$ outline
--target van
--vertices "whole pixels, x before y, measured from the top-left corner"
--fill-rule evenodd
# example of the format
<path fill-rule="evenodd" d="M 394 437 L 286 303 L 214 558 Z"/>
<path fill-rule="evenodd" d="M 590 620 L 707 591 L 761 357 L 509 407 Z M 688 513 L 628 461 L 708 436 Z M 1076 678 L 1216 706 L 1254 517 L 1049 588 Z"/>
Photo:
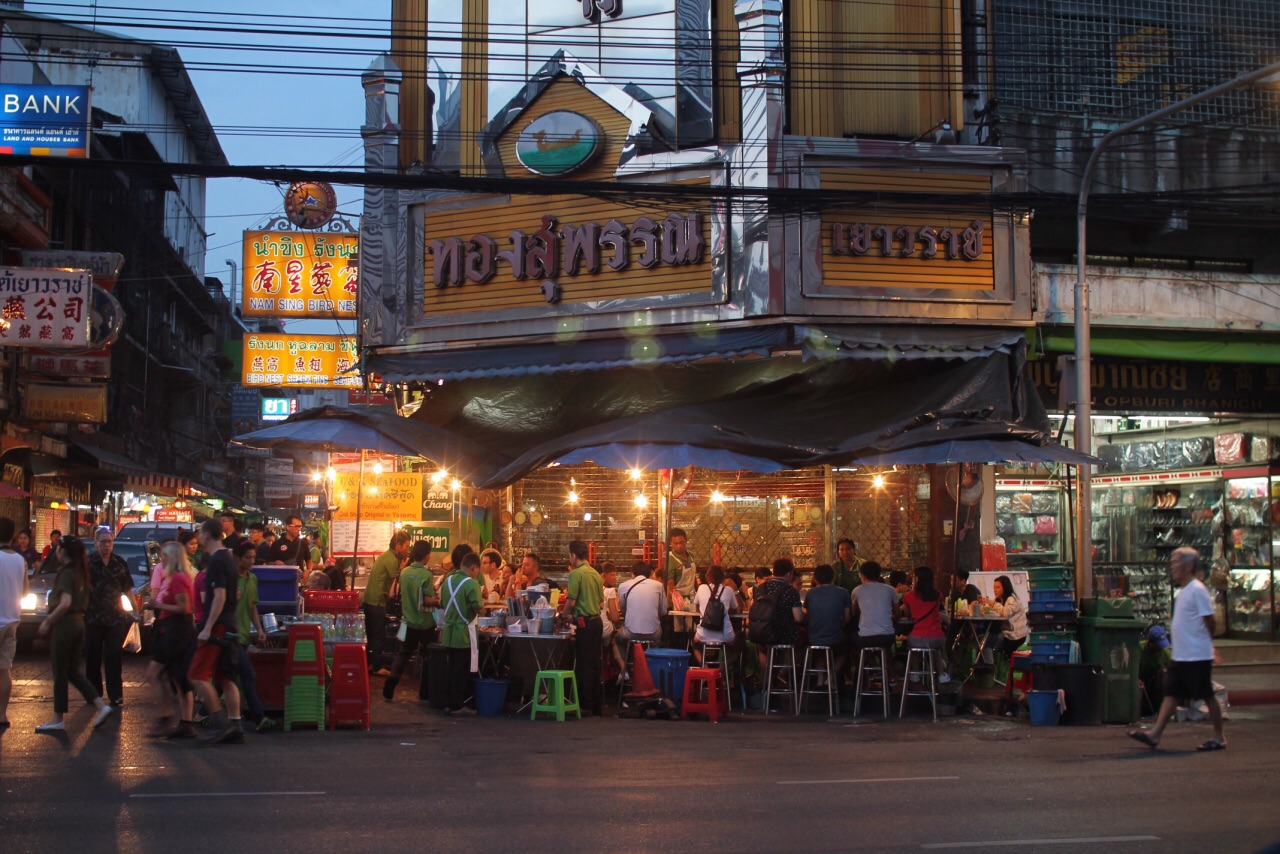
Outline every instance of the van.
<path fill-rule="evenodd" d="M 152 541 L 162 544 L 177 539 L 180 532 L 184 530 L 191 530 L 195 527 L 193 523 L 160 522 L 132 522 L 124 525 L 114 536 L 117 541 L 145 542 Z"/>

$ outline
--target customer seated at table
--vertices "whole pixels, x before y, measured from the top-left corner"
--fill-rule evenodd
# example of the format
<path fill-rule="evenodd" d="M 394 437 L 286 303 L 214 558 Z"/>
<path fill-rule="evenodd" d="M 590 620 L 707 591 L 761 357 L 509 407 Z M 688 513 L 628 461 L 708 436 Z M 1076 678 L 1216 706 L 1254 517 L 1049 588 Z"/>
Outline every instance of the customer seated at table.
<path fill-rule="evenodd" d="M 895 642 L 894 615 L 897 604 L 897 595 L 893 588 L 881 581 L 881 565 L 874 561 L 865 561 L 860 568 L 861 584 L 851 592 L 851 604 L 852 618 L 858 621 L 858 634 L 856 643 L 859 648 L 892 648 Z"/>
<path fill-rule="evenodd" d="M 719 630 L 708 628 L 704 625 L 704 619 L 700 619 L 694 635 L 695 644 L 718 643 L 730 648 L 736 639 L 730 615 L 738 611 L 736 595 L 731 587 L 725 583 L 726 574 L 724 568 L 714 564 L 707 570 L 706 581 L 698 587 L 693 598 L 693 606 L 701 618 L 705 618 L 707 607 L 714 598 L 723 605 L 724 611 L 723 622 Z M 702 662 L 701 649 L 695 646 L 694 656 L 698 663 Z"/>
<path fill-rule="evenodd" d="M 618 599 L 622 625 L 615 634 L 613 653 L 620 670 L 619 683 L 626 679 L 625 660 L 625 650 L 633 641 L 648 641 L 656 645 L 662 639 L 662 621 L 668 611 L 668 604 L 664 585 L 651 577 L 653 573 L 653 566 L 638 560 L 632 567 L 633 578 L 618 587 Z"/>
<path fill-rule="evenodd" d="M 902 618 L 914 622 L 906 640 L 907 648 L 929 650 L 933 661 L 933 669 L 939 683 L 949 682 L 942 657 L 945 641 L 943 622 L 947 618 L 944 608 L 943 598 L 935 587 L 933 570 L 929 567 L 922 566 L 916 568 L 913 588 L 902 596 L 901 610 Z"/>
<path fill-rule="evenodd" d="M 505 596 L 514 598 L 520 591 L 539 585 L 546 585 L 550 588 L 550 581 L 540 575 L 540 558 L 536 553 L 528 552 L 523 557 L 519 568 L 509 579 L 506 589 Z"/>
<path fill-rule="evenodd" d="M 734 592 L 737 605 L 737 611 L 744 614 L 748 609 L 748 605 L 747 592 L 744 587 L 743 579 L 740 571 L 736 568 L 725 573 L 725 584 Z"/>
<path fill-rule="evenodd" d="M 912 584 L 909 576 L 907 572 L 900 570 L 892 570 L 889 574 L 889 585 L 894 588 L 896 594 L 900 603 L 905 594 L 912 589 Z"/>
<path fill-rule="evenodd" d="M 983 597 L 979 600 L 981 604 L 991 606 L 996 614 L 1005 618 L 1008 622 L 1002 633 L 1001 652 L 1008 658 L 1027 641 L 1028 625 L 1025 609 L 1014 594 L 1010 578 L 1006 575 L 1000 575 L 993 583 L 993 597 L 989 600 Z"/>
<path fill-rule="evenodd" d="M 791 558 L 778 558 L 774 562 L 770 579 L 757 586 L 753 601 L 753 608 L 763 597 L 772 597 L 774 602 L 772 618 L 768 625 L 768 640 L 758 640 L 759 664 L 761 673 L 768 673 L 768 651 L 773 646 L 796 646 L 798 629 L 804 618 L 800 594 L 793 585 L 797 573 Z M 753 637 L 760 639 L 760 632 L 754 632 Z"/>
<path fill-rule="evenodd" d="M 315 570 L 309 573 L 306 589 L 314 591 L 328 591 L 330 584 L 330 580 L 327 574 L 322 570 Z"/>
<path fill-rule="evenodd" d="M 611 561 L 605 561 L 601 564 L 600 571 L 603 586 L 603 598 L 601 612 L 603 631 L 602 643 L 605 648 L 611 648 L 614 633 L 620 624 L 621 618 L 618 602 L 617 577 L 617 571 L 616 564 Z"/>
<path fill-rule="evenodd" d="M 481 587 L 482 600 L 495 605 L 502 596 L 506 581 L 502 573 L 504 562 L 501 554 L 495 549 L 486 549 L 480 553 L 480 573 L 475 580 Z"/>
<path fill-rule="evenodd" d="M 848 653 L 848 643 L 844 627 L 851 621 L 851 599 L 848 591 L 834 584 L 835 574 L 832 565 L 823 564 L 816 567 L 813 573 L 813 586 L 808 592 L 804 600 L 804 608 L 807 619 L 809 645 L 830 648 L 832 652 L 833 672 L 837 674 L 841 673 Z"/>

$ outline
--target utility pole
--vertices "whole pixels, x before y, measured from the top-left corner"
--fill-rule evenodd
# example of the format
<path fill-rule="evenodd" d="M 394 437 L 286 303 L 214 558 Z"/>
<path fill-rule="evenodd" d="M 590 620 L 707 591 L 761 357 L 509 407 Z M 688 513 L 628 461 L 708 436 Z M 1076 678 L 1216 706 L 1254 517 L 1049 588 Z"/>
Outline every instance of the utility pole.
<path fill-rule="evenodd" d="M 1102 155 L 1114 140 L 1213 97 L 1247 86 L 1271 76 L 1280 75 L 1280 61 L 1246 73 L 1127 123 L 1107 133 L 1095 144 L 1080 181 L 1077 210 L 1077 278 L 1074 291 L 1075 361 L 1077 396 L 1075 434 L 1077 450 L 1092 454 L 1092 390 L 1091 375 L 1089 290 L 1086 278 L 1086 232 L 1088 199 L 1095 171 Z M 1076 532 L 1077 590 L 1080 598 L 1090 598 L 1093 593 L 1091 467 L 1079 466 L 1076 501 Z"/>

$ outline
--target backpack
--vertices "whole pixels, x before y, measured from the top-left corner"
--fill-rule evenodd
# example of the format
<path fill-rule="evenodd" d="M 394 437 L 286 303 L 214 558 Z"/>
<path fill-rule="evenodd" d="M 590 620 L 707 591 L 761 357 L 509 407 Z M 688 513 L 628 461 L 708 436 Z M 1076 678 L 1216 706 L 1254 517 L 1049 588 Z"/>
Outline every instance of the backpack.
<path fill-rule="evenodd" d="M 719 596 L 722 587 L 718 585 L 711 589 L 711 597 L 705 607 L 700 622 L 701 627 L 709 631 L 718 632 L 723 631 L 725 622 L 727 616 L 725 607 Z"/>
<path fill-rule="evenodd" d="M 775 592 L 762 595 L 759 590 L 755 593 L 751 607 L 748 613 L 748 639 L 757 644 L 770 645 L 776 643 L 777 635 L 777 629 L 774 623 L 774 616 L 779 595 L 781 591 L 781 584 Z"/>

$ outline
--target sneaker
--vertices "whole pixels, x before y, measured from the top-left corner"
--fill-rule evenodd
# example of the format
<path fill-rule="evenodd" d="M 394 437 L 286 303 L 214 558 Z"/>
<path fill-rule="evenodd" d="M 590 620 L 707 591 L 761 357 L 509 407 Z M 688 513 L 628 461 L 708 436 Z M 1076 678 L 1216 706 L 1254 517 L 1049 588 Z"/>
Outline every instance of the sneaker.
<path fill-rule="evenodd" d="M 276 728 L 279 724 L 277 720 L 267 716 L 263 716 L 256 725 L 256 731 L 260 733 L 266 732 Z"/>
<path fill-rule="evenodd" d="M 943 673 L 938 674 L 938 682 L 941 684 L 946 684 L 951 681 L 951 677 L 947 673 L 943 672 Z"/>
<path fill-rule="evenodd" d="M 164 735 L 164 738 L 171 740 L 192 739 L 197 737 L 196 731 L 192 722 L 188 721 L 180 721 L 176 727 Z"/>
<path fill-rule="evenodd" d="M 219 742 L 213 743 L 232 744 L 243 744 L 245 741 L 243 729 L 233 723 L 229 728 L 230 732 Z"/>
<path fill-rule="evenodd" d="M 35 726 L 35 733 L 53 733 L 65 731 L 65 724 L 62 722 L 46 722 L 46 723 Z"/>
<path fill-rule="evenodd" d="M 93 718 L 91 725 L 93 729 L 99 728 L 110 716 L 115 710 L 112 706 L 108 705 L 101 708 Z"/>
<path fill-rule="evenodd" d="M 119 708 L 123 707 L 124 703 L 123 698 L 115 698 L 110 700 L 109 705 L 113 707 Z"/>
<path fill-rule="evenodd" d="M 382 677 L 386 677 L 390 676 L 390 671 L 386 668 L 378 668 L 378 669 L 371 671 L 372 675 Z"/>

